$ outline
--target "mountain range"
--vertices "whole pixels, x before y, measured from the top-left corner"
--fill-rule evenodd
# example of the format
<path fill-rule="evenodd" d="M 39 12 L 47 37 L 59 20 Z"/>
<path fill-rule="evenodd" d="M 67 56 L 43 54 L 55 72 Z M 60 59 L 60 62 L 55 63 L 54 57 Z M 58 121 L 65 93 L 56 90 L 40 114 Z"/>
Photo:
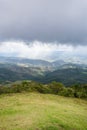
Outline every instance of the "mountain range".
<path fill-rule="evenodd" d="M 66 62 L 62 60 L 59 60 L 51 62 L 42 60 L 31 59 L 14 57 L 0 57 L 0 82 L 3 83 L 12 82 L 18 80 L 33 80 L 38 81 L 44 83 L 48 83 L 54 81 L 61 82 L 65 84 L 66 86 L 78 83 L 87 83 L 87 65 L 81 63 L 77 64 L 70 62 Z"/>

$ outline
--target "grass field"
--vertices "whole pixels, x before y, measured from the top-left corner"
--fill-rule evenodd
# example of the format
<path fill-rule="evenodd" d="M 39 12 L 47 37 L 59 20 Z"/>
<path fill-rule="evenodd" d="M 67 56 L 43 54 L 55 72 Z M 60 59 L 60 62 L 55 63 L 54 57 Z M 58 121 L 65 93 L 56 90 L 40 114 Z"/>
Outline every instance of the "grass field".
<path fill-rule="evenodd" d="M 1 95 L 0 98 L 0 130 L 87 130 L 87 101 L 79 99 L 62 97 L 60 96 L 48 94 L 30 93 L 22 93 L 20 94 Z"/>

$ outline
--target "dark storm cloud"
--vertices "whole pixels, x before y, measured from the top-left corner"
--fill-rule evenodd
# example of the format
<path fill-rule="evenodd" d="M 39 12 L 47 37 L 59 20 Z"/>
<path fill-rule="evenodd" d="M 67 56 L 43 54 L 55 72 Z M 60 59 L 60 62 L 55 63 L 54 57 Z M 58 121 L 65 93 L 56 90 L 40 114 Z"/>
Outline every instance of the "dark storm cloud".
<path fill-rule="evenodd" d="M 49 42 L 56 41 L 63 43 L 71 43 L 75 45 L 76 44 L 87 44 L 87 0 L 0 0 L 0 40 L 18 39 L 23 40 L 31 41 L 33 40 L 37 40 Z"/>

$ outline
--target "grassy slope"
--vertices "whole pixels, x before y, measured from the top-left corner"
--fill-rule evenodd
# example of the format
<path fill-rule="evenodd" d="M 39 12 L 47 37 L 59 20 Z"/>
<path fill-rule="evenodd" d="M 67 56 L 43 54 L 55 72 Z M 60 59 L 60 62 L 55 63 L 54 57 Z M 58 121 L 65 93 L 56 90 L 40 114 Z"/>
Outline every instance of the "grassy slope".
<path fill-rule="evenodd" d="M 86 101 L 79 99 L 71 98 L 67 98 L 55 95 L 45 94 L 47 95 L 35 93 L 20 93 L 22 94 L 3 95 L 0 96 L 0 130 L 87 130 L 87 101 Z"/>

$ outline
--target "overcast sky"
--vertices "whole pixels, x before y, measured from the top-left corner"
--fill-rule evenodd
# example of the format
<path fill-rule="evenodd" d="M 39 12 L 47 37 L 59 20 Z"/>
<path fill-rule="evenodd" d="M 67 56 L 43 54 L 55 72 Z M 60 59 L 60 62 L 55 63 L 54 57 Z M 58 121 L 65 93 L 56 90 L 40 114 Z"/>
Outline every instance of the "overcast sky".
<path fill-rule="evenodd" d="M 30 41 L 36 40 L 41 41 L 51 42 L 56 41 L 63 43 L 82 44 L 87 44 L 87 0 L 0 0 L 0 40 L 15 39 Z"/>
<path fill-rule="evenodd" d="M 84 53 L 83 50 L 85 51 L 85 55 L 87 55 L 86 51 L 87 49 L 87 0 L 0 0 L 0 52 L 1 50 L 0 55 L 3 55 L 8 52 L 8 54 L 9 54 L 8 50 L 10 49 L 12 53 L 11 54 L 11 55 L 15 54 L 16 55 L 23 55 L 27 57 L 28 52 L 30 53 L 29 49 L 30 47 L 31 51 L 36 49 L 39 51 L 35 51 L 36 53 L 30 56 L 33 57 L 37 57 L 37 55 L 41 56 L 41 51 L 49 56 L 51 51 L 55 52 L 50 54 L 53 54 L 60 50 L 62 50 L 58 48 L 62 48 L 63 51 L 69 50 L 70 51 L 74 50 L 73 48 L 78 46 L 80 52 Z M 13 51 L 12 51 L 14 44 L 18 51 L 20 52 L 18 48 L 22 48 L 24 44 L 24 46 L 23 50 L 26 50 L 26 55 L 25 52 L 20 54 L 14 52 L 17 50 Z M 28 43 L 32 44 L 32 47 L 26 45 L 26 43 Z M 10 46 L 7 48 L 9 48 L 7 51 L 6 46 L 6 45 Z M 67 50 L 63 50 L 65 45 Z M 36 41 L 40 44 L 35 44 L 37 43 L 34 41 Z M 52 49 L 51 50 L 50 52 L 48 48 Z M 85 48 L 83 49 L 81 51 L 81 48 Z M 47 52 L 48 50 L 49 54 L 45 52 Z M 2 47 L 2 43 L 3 45 L 3 50 Z M 61 45 L 62 47 L 59 46 Z"/>

